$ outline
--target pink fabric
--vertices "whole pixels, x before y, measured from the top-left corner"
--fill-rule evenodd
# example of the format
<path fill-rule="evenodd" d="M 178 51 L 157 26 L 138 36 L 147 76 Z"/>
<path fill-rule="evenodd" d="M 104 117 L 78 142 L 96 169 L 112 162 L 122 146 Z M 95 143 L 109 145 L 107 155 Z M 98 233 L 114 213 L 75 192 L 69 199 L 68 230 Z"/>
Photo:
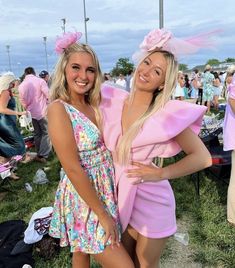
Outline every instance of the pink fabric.
<path fill-rule="evenodd" d="M 234 135 L 235 129 L 235 115 L 232 110 L 230 105 L 229 102 L 227 102 L 224 120 L 223 129 L 223 141 L 224 151 L 234 150 L 235 148 L 235 133 Z M 235 99 L 235 74 L 234 77 L 233 82 L 229 85 L 228 90 L 228 98 Z"/>
<path fill-rule="evenodd" d="M 31 113 L 32 118 L 39 120 L 45 117 L 47 108 L 48 102 L 49 89 L 47 84 L 46 81 L 34 75 L 30 74 L 26 75 L 25 79 L 23 81 L 19 86 L 19 97 L 21 102 L 25 109 Z"/>
<path fill-rule="evenodd" d="M 152 238 L 160 238 L 172 235 L 176 230 L 175 202 L 173 191 L 167 179 L 156 183 L 145 183 L 137 185 L 132 184 L 133 179 L 127 179 L 125 171 L 127 167 L 121 166 L 114 161 L 115 169 L 116 185 L 118 188 L 118 203 L 123 232 L 129 223 L 143 235 Z M 182 150 L 173 138 L 182 131 L 189 126 L 194 132 L 199 133 L 202 119 L 207 107 L 201 106 L 181 101 L 174 100 L 167 103 L 165 107 L 149 119 L 144 125 L 142 129 L 134 140 L 132 146 L 132 160 L 147 164 L 151 163 L 154 157 L 158 156 L 163 157 L 170 157 L 175 155 Z M 101 109 L 104 117 L 104 137 L 105 143 L 109 150 L 113 152 L 122 133 L 121 124 L 121 117 L 124 101 L 128 94 L 126 91 L 107 85 L 103 85 Z"/>

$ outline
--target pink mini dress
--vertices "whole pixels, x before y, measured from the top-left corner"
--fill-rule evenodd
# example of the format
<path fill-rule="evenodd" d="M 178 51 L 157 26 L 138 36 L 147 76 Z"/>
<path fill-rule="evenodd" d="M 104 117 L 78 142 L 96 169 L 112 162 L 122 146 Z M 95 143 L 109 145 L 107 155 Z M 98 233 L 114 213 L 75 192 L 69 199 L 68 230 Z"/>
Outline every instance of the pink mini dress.
<path fill-rule="evenodd" d="M 177 229 L 176 223 L 175 206 L 175 198 L 170 184 L 167 179 L 157 182 L 148 182 L 136 185 L 132 185 L 133 179 L 127 178 L 125 170 L 133 166 L 123 166 L 114 161 L 116 185 L 118 192 L 118 204 L 123 233 L 129 224 L 145 237 L 154 238 L 162 238 L 167 237 L 175 233 Z M 131 160 L 146 164 L 150 164 L 156 156 L 166 158 L 171 157 L 179 153 L 182 150 L 173 138 L 189 126 L 195 133 L 199 133 L 203 116 L 206 110 L 206 107 L 193 104 L 182 101 L 172 100 L 167 103 L 164 108 L 160 110 L 145 122 L 143 127 L 133 141 L 131 151 Z M 113 154 L 118 141 L 122 134 L 121 119 L 124 102 L 128 95 L 128 92 L 112 86 L 104 84 L 102 88 L 102 97 L 101 110 L 103 115 L 104 127 L 104 140 L 107 147 Z"/>

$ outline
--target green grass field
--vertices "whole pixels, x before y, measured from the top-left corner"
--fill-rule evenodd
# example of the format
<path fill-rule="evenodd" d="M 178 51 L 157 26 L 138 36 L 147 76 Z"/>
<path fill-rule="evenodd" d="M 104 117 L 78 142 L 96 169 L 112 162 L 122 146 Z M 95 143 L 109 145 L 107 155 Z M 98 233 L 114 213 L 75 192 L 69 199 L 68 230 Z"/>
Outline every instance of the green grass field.
<path fill-rule="evenodd" d="M 235 267 L 235 228 L 230 226 L 226 220 L 226 207 L 227 185 L 223 183 L 207 178 L 203 171 L 200 174 L 200 197 L 197 197 L 192 178 L 188 177 L 181 178 L 173 181 L 172 184 L 176 198 L 177 206 L 177 219 L 189 218 L 191 223 L 189 227 L 190 245 L 193 251 L 191 258 L 202 265 L 202 267 Z M 19 163 L 17 173 L 21 178 L 19 181 L 12 181 L 14 192 L 9 192 L 1 194 L 0 211 L 0 222 L 15 219 L 21 219 L 28 223 L 33 213 L 42 207 L 53 206 L 54 196 L 59 180 L 60 165 L 55 156 L 51 156 L 46 166 L 40 163 L 32 162 L 25 164 Z M 49 261 L 44 260 L 34 253 L 36 268 L 48 268 L 46 267 L 64 268 L 71 267 L 71 257 L 68 248 L 65 248 L 53 259 Z M 42 168 L 47 167 L 46 173 L 49 180 L 49 184 L 39 185 L 33 184 L 33 178 L 38 168 Z M 170 255 L 174 254 L 168 245 L 162 258 L 167 259 Z M 34 187 L 31 193 L 25 191 L 24 185 L 27 181 Z M 97 264 L 93 263 L 92 267 L 99 267 Z"/>

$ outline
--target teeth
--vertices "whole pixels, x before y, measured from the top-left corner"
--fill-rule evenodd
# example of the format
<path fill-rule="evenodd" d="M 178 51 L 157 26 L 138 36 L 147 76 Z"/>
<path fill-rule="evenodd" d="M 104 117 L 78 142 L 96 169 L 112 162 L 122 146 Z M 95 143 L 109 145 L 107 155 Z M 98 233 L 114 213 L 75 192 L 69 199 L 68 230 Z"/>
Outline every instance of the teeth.
<path fill-rule="evenodd" d="M 145 82 L 147 82 L 145 78 L 140 75 L 139 77 L 140 79 L 141 80 Z"/>
<path fill-rule="evenodd" d="M 76 82 L 77 85 L 82 86 L 84 86 L 88 83 L 80 82 Z"/>

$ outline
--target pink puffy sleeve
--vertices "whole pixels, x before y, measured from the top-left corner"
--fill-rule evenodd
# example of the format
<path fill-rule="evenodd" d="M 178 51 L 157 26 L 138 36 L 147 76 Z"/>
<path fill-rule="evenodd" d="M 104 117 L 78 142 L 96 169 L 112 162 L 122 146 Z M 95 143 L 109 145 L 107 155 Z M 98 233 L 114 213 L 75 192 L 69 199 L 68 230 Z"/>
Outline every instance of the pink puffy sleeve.
<path fill-rule="evenodd" d="M 175 137 L 187 128 L 190 128 L 194 133 L 199 134 L 203 117 L 207 109 L 207 107 L 189 103 L 184 101 L 171 100 L 167 103 L 164 108 L 159 111 L 153 116 L 145 123 L 141 132 L 138 136 L 134 141 L 133 147 L 139 147 L 145 146 L 146 149 L 148 146 L 155 145 L 148 157 L 153 157 L 157 156 L 162 157 L 170 157 L 175 155 L 181 151 L 180 147 L 174 139 Z"/>

